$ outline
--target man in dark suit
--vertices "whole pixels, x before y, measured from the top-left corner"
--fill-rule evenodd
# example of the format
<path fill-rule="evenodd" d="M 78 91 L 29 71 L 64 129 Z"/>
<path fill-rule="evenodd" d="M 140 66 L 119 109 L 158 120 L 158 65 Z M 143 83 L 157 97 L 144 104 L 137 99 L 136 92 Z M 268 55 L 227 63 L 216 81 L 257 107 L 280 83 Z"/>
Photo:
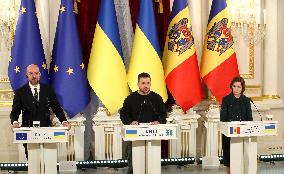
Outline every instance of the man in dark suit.
<path fill-rule="evenodd" d="M 56 115 L 59 120 L 63 123 L 63 126 L 70 128 L 70 124 L 67 121 L 64 113 L 57 100 L 54 92 L 50 86 L 43 84 L 39 82 L 40 78 L 40 74 L 39 69 L 37 65 L 32 64 L 27 67 L 27 72 L 26 76 L 29 82 L 23 86 L 18 89 L 15 93 L 12 109 L 10 116 L 11 120 L 12 128 L 16 128 L 20 127 L 18 123 L 18 119 L 20 114 L 22 113 L 22 127 L 33 127 L 33 121 L 40 121 L 40 127 L 47 127 L 51 126 L 50 111 L 50 107 Z"/>
<path fill-rule="evenodd" d="M 19 115 L 22 113 L 22 127 L 33 127 L 33 121 L 40 121 L 40 127 L 47 127 L 51 126 L 51 121 L 50 114 L 51 116 L 50 107 L 55 114 L 57 118 L 62 122 L 63 126 L 68 127 L 69 130 L 71 127 L 70 123 L 66 119 L 63 109 L 61 108 L 54 92 L 50 86 L 40 83 L 40 74 L 39 67 L 36 65 L 32 64 L 27 67 L 27 71 L 26 76 L 29 82 L 16 90 L 14 97 L 12 109 L 10 116 L 11 122 L 11 128 L 19 128 L 20 126 L 18 122 Z M 27 157 L 27 151 L 26 144 L 24 145 Z"/>

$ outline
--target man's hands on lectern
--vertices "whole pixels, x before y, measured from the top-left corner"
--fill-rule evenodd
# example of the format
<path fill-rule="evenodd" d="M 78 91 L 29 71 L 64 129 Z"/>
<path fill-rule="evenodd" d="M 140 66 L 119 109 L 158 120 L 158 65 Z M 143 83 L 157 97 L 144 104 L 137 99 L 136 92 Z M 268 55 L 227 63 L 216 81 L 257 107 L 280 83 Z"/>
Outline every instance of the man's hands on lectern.
<path fill-rule="evenodd" d="M 71 128 L 71 124 L 70 123 L 66 121 L 67 122 L 63 122 L 63 126 L 66 127 L 68 127 L 68 130 L 72 129 Z"/>
<path fill-rule="evenodd" d="M 129 124 L 132 125 L 139 125 L 139 124 L 137 121 L 133 121 Z"/>
<path fill-rule="evenodd" d="M 149 125 L 155 125 L 160 124 L 159 121 L 154 121 L 149 123 L 151 124 Z"/>
<path fill-rule="evenodd" d="M 19 123 L 14 123 L 11 125 L 11 129 L 16 128 L 20 128 L 20 127 Z"/>

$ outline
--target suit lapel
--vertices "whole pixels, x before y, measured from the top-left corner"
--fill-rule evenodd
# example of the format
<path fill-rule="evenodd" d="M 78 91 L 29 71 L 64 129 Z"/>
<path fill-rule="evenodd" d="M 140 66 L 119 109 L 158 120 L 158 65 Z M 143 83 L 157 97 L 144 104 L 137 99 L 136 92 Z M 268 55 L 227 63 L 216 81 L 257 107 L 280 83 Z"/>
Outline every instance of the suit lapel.
<path fill-rule="evenodd" d="M 28 101 L 33 101 L 33 95 L 31 90 L 28 83 L 27 85 L 26 83 L 24 90 L 24 94 L 26 94 L 26 96 L 28 99 Z"/>

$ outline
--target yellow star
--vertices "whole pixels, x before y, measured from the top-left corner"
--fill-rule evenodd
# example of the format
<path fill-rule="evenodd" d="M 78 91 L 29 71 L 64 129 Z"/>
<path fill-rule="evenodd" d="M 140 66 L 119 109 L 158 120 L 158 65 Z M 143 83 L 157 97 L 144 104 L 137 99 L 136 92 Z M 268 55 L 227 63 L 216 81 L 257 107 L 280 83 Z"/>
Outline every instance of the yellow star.
<path fill-rule="evenodd" d="M 70 74 L 74 74 L 73 70 L 74 71 L 75 70 L 69 67 L 67 71 L 66 71 L 70 76 Z"/>
<path fill-rule="evenodd" d="M 22 14 L 26 13 L 26 8 L 22 6 L 21 10 L 20 10 Z"/>
<path fill-rule="evenodd" d="M 84 64 L 83 62 L 80 66 L 83 70 L 84 68 Z"/>
<path fill-rule="evenodd" d="M 53 72 L 58 72 L 59 70 L 59 68 L 56 64 L 53 69 L 55 71 Z"/>
<path fill-rule="evenodd" d="M 9 60 L 9 62 L 12 62 L 12 57 L 10 55 Z"/>
<path fill-rule="evenodd" d="M 44 61 L 42 65 L 43 69 L 47 69 L 47 64 L 45 64 Z"/>
<path fill-rule="evenodd" d="M 14 69 L 16 73 L 19 73 L 20 71 L 20 67 L 16 66 L 16 68 Z"/>
<path fill-rule="evenodd" d="M 66 11 L 64 6 L 62 5 L 60 9 L 60 12 L 61 14 Z"/>

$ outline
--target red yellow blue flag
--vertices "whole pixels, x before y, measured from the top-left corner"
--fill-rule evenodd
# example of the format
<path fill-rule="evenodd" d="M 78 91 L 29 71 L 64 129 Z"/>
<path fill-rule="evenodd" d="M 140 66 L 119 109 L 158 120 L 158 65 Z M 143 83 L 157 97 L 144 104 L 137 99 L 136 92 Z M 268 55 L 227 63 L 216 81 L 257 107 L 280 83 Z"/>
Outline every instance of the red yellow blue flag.
<path fill-rule="evenodd" d="M 235 77 L 239 75 L 239 73 L 235 50 L 234 49 L 234 43 L 230 27 L 230 22 L 226 0 L 213 0 L 209 17 L 203 50 L 201 65 L 201 75 L 204 81 L 209 89 L 219 102 L 221 102 L 223 97 L 231 92 L 230 85 L 231 80 Z"/>
<path fill-rule="evenodd" d="M 141 0 L 140 5 L 137 23 L 136 26 L 132 52 L 129 65 L 128 74 L 128 83 L 131 90 L 134 91 L 138 90 L 137 81 L 138 74 L 145 72 L 149 73 L 151 77 L 151 90 L 159 94 L 163 98 L 163 102 L 167 100 L 167 93 L 165 81 L 163 68 L 161 60 L 161 55 L 159 45 L 157 32 L 154 11 L 153 7 L 152 0 Z"/>
<path fill-rule="evenodd" d="M 198 103 L 203 97 L 203 93 L 201 85 L 201 81 L 198 64 L 191 24 L 189 12 L 189 8 L 186 0 L 175 0 L 173 6 L 170 24 L 169 24 L 167 36 L 164 50 L 163 59 L 165 74 L 166 83 L 169 90 L 177 103 L 182 108 L 184 112 Z"/>
<path fill-rule="evenodd" d="M 129 88 L 127 84 L 127 79 L 125 67 L 123 60 L 122 48 L 120 39 L 116 14 L 114 3 L 114 0 L 102 0 L 99 11 L 98 20 L 94 36 L 91 52 L 87 73 L 87 77 L 90 84 L 92 88 L 105 106 L 111 114 L 115 113 L 122 107 L 124 99 L 129 95 Z"/>

